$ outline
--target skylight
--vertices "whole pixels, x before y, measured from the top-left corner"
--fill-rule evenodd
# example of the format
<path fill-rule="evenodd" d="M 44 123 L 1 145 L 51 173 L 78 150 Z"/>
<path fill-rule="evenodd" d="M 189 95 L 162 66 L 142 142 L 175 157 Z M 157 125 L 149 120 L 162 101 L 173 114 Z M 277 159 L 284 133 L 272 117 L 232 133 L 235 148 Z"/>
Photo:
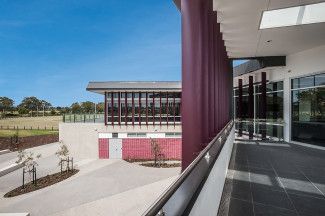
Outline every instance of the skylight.
<path fill-rule="evenodd" d="M 270 28 L 290 26 L 316 23 L 325 22 L 325 2 L 321 3 L 305 5 L 281 9 L 272 10 L 263 12 L 262 18 L 260 26 L 260 29 L 266 29 Z"/>

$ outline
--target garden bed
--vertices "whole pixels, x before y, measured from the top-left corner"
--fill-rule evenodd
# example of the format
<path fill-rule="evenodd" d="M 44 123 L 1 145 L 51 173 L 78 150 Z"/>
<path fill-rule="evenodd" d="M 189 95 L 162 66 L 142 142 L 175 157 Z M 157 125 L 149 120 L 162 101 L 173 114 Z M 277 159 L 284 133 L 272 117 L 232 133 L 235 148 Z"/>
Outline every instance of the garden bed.
<path fill-rule="evenodd" d="M 160 163 L 155 165 L 155 163 L 151 162 L 147 162 L 149 163 L 140 163 L 140 165 L 148 167 L 159 168 L 169 168 L 180 167 L 181 165 L 181 163 Z"/>
<path fill-rule="evenodd" d="M 76 169 L 72 170 L 74 171 L 64 172 L 61 175 L 61 172 L 45 176 L 41 178 L 37 179 L 37 185 L 35 185 L 31 182 L 25 184 L 24 188 L 21 186 L 12 190 L 4 195 L 4 197 L 8 198 L 24 194 L 41 189 L 54 184 L 62 181 L 74 175 L 80 171 Z"/>
<path fill-rule="evenodd" d="M 181 162 L 180 160 L 170 159 L 166 159 L 162 161 L 157 161 L 156 165 L 154 162 L 154 160 L 150 159 L 126 159 L 124 160 L 130 163 L 134 163 L 143 166 L 157 168 L 168 168 L 181 167 Z"/>

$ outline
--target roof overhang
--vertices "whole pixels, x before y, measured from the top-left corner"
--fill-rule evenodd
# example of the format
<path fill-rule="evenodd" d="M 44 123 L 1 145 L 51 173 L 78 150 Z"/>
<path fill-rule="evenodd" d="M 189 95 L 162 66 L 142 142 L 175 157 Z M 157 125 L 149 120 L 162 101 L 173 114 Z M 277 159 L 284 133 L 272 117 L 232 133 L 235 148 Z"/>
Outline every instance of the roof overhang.
<path fill-rule="evenodd" d="M 277 67 L 281 67 L 286 66 L 286 57 L 284 56 L 274 56 L 270 57 L 257 57 L 253 59 L 239 65 L 233 68 L 233 71 L 234 77 L 240 76 L 251 72 L 260 70 L 266 68 Z"/>
<path fill-rule="evenodd" d="M 86 90 L 89 91 L 100 94 L 104 94 L 106 92 L 148 92 L 167 91 L 180 92 L 181 90 L 181 82 L 177 81 L 108 81 L 106 82 L 89 82 L 88 86 L 87 86 Z"/>
<path fill-rule="evenodd" d="M 179 10 L 181 9 L 181 0 L 173 0 L 175 5 L 176 5 Z"/>

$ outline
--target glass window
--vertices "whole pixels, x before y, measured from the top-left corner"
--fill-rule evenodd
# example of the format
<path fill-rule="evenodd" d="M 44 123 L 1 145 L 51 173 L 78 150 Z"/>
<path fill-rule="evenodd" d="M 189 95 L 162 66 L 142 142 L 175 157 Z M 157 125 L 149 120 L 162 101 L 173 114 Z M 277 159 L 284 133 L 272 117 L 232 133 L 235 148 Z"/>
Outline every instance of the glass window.
<path fill-rule="evenodd" d="M 127 133 L 127 137 L 146 137 L 147 134 L 145 133 Z"/>
<path fill-rule="evenodd" d="M 136 133 L 127 133 L 127 137 L 136 137 Z"/>
<path fill-rule="evenodd" d="M 181 98 L 181 92 L 176 92 L 175 95 L 176 98 Z"/>
<path fill-rule="evenodd" d="M 148 99 L 151 98 L 153 98 L 153 93 L 148 93 Z"/>
<path fill-rule="evenodd" d="M 308 77 L 304 77 L 299 79 L 299 88 L 311 87 L 314 86 L 314 76 L 310 76 Z"/>
<path fill-rule="evenodd" d="M 238 96 L 239 95 L 239 91 L 240 90 L 236 89 L 234 91 L 234 96 Z"/>
<path fill-rule="evenodd" d="M 181 133 L 179 133 L 167 132 L 166 134 L 165 132 L 165 137 L 181 137 Z"/>
<path fill-rule="evenodd" d="M 299 78 L 301 88 L 313 86 L 315 81 L 316 87 L 313 88 L 292 90 L 292 129 L 291 127 L 292 140 L 296 141 L 325 146 L 325 133 L 324 135 L 325 127 L 325 87 L 319 87 L 319 84 L 323 82 L 322 79 L 325 78 L 321 75 L 310 76 L 308 77 Z"/>
<path fill-rule="evenodd" d="M 291 87 L 292 89 L 296 89 L 299 88 L 299 78 L 295 78 L 297 79 L 292 79 L 291 82 Z"/>
<path fill-rule="evenodd" d="M 281 81 L 273 83 L 273 91 L 279 91 L 283 90 L 283 81 Z"/>
<path fill-rule="evenodd" d="M 274 90 L 273 89 L 274 83 L 269 83 L 267 84 L 266 85 L 266 92 L 270 92 Z M 276 85 L 276 84 L 275 83 L 275 85 Z"/>
<path fill-rule="evenodd" d="M 116 93 L 113 93 L 113 98 L 116 99 L 118 98 L 118 93 L 114 92 Z"/>
<path fill-rule="evenodd" d="M 325 72 L 324 74 L 316 75 L 315 78 L 315 86 L 325 85 Z"/>
<path fill-rule="evenodd" d="M 112 133 L 112 138 L 118 138 L 118 133 Z"/>
<path fill-rule="evenodd" d="M 244 95 L 248 95 L 249 94 L 248 87 L 243 87 L 242 90 L 242 94 Z"/>

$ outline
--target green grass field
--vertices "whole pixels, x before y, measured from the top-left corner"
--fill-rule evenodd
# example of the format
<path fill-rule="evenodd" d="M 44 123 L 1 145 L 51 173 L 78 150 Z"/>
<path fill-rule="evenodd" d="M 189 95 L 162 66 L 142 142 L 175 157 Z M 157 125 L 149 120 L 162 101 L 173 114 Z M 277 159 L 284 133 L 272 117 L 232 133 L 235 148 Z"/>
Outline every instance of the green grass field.
<path fill-rule="evenodd" d="M 19 130 L 18 132 L 18 136 L 21 137 L 33 136 L 40 135 L 47 135 L 56 134 L 60 133 L 58 131 L 40 130 Z M 0 130 L 0 137 L 10 137 L 15 135 L 16 134 L 16 130 Z"/>
<path fill-rule="evenodd" d="M 54 130 L 58 130 L 59 124 L 62 120 L 62 116 L 46 116 L 44 117 L 26 117 L 12 118 L 0 119 L 0 129 L 3 128 L 7 128 L 8 126 L 11 128 L 15 127 L 21 129 L 25 128 L 29 130 L 32 126 L 33 129 L 37 129 L 39 126 L 39 129 L 43 129 L 46 127 L 47 129 L 51 129 L 53 127 Z"/>

